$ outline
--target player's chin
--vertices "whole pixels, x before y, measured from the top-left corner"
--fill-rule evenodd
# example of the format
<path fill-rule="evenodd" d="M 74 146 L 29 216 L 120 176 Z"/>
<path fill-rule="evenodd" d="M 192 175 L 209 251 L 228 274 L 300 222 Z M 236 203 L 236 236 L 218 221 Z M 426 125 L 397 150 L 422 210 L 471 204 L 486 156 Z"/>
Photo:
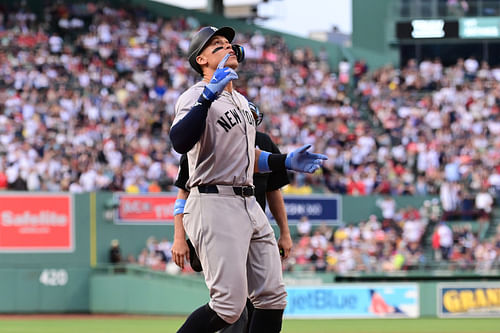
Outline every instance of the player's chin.
<path fill-rule="evenodd" d="M 232 68 L 230 69 L 236 70 L 239 66 L 239 64 L 236 57 L 235 56 L 231 56 L 226 63 L 226 66 Z"/>

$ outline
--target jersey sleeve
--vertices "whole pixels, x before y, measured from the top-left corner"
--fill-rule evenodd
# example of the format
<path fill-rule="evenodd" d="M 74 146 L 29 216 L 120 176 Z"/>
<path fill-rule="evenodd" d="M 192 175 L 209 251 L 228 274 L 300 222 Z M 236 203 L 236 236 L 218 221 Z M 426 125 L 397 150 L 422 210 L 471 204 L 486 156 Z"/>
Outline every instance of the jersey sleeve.
<path fill-rule="evenodd" d="M 177 178 L 174 184 L 177 187 L 184 190 L 188 191 L 187 187 L 186 189 L 186 184 L 189 178 L 189 171 L 187 154 L 183 154 L 181 157 L 179 166 L 179 170 Z"/>

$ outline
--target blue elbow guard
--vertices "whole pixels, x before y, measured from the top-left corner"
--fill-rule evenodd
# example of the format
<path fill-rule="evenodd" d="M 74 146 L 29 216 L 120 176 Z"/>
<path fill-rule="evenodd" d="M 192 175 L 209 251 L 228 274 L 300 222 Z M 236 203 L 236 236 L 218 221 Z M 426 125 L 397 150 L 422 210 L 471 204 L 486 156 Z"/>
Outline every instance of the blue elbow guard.
<path fill-rule="evenodd" d="M 174 206 L 174 216 L 179 214 L 183 214 L 186 201 L 185 199 L 176 199 Z"/>
<path fill-rule="evenodd" d="M 268 158 L 271 153 L 263 151 L 261 151 L 258 162 L 259 173 L 266 173 L 271 172 L 271 170 L 268 163 Z"/>

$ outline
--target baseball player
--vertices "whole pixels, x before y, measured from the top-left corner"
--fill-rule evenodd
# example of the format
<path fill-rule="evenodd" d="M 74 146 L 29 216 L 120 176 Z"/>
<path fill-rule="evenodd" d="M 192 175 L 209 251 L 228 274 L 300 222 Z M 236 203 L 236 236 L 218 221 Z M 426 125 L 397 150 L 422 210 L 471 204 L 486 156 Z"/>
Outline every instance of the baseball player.
<path fill-rule="evenodd" d="M 283 199 L 280 188 L 289 183 L 287 172 L 284 170 L 280 172 L 264 173 L 255 173 L 253 177 L 255 188 L 255 196 L 257 201 L 264 211 L 266 207 L 266 198 L 269 203 L 270 209 L 280 229 L 280 236 L 278 241 L 278 245 L 281 254 L 284 259 L 288 257 L 293 243 L 289 231 L 286 212 Z M 182 225 L 182 209 L 176 209 L 174 213 L 175 225 L 175 233 L 174 242 L 172 248 L 172 256 L 175 262 L 179 267 L 184 268 L 184 263 L 186 259 L 190 261 L 192 268 L 196 271 L 201 271 L 202 269 L 199 259 L 190 241 L 186 241 L 184 229 Z M 247 299 L 246 307 L 243 311 L 239 319 L 235 323 L 221 331 L 221 333 L 237 333 L 248 332 L 248 324 L 254 309 L 251 301 Z M 175 184 L 179 189 L 177 200 L 187 200 L 188 192 L 185 186 L 189 177 L 187 157 L 185 154 L 181 157 L 179 173 Z M 275 153 L 280 153 L 278 148 L 267 134 L 257 131 L 255 145 L 260 148 Z M 258 126 L 262 120 L 263 115 L 253 103 L 249 102 L 250 108 Z"/>
<path fill-rule="evenodd" d="M 190 65 L 204 77 L 180 96 L 175 107 L 175 118 L 169 134 L 174 148 L 180 154 L 188 153 L 189 177 L 186 187 L 191 191 L 183 209 L 183 225 L 200 259 L 211 301 L 193 312 L 177 332 L 215 332 L 235 322 L 243 311 L 248 296 L 255 307 L 249 329 L 250 333 L 281 332 L 283 310 L 286 305 L 286 292 L 282 277 L 280 256 L 274 234 L 265 214 L 254 197 L 253 172 L 267 172 L 287 169 L 303 172 L 314 172 L 327 157 L 321 154 L 309 153 L 310 144 L 287 154 L 273 154 L 255 148 L 255 122 L 246 99 L 233 89 L 232 80 L 237 79 L 238 58 L 231 44 L 236 32 L 231 28 L 204 27 L 192 37 L 188 51 Z"/>

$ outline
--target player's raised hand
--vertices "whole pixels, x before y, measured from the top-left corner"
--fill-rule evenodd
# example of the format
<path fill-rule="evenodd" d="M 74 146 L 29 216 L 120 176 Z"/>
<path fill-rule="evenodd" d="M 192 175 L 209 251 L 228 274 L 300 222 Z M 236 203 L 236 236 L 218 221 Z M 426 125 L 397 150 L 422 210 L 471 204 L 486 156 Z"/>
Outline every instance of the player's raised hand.
<path fill-rule="evenodd" d="M 220 94 L 226 86 L 230 81 L 238 78 L 238 74 L 232 69 L 228 67 L 224 67 L 227 60 L 231 55 L 229 52 L 219 63 L 216 70 L 213 75 L 210 82 L 206 85 L 202 94 L 204 98 L 210 101 L 214 101 Z"/>
<path fill-rule="evenodd" d="M 231 55 L 230 53 L 229 53 L 224 56 L 224 57 L 219 63 L 217 67 L 217 69 L 224 69 L 225 67 L 225 63 L 226 63 L 228 59 Z"/>
<path fill-rule="evenodd" d="M 311 146 L 311 144 L 307 144 L 287 154 L 285 161 L 285 165 L 287 169 L 301 172 L 312 173 L 319 169 L 321 165 L 323 160 L 327 160 L 329 158 L 327 156 L 322 154 L 312 153 L 306 152 Z"/>

